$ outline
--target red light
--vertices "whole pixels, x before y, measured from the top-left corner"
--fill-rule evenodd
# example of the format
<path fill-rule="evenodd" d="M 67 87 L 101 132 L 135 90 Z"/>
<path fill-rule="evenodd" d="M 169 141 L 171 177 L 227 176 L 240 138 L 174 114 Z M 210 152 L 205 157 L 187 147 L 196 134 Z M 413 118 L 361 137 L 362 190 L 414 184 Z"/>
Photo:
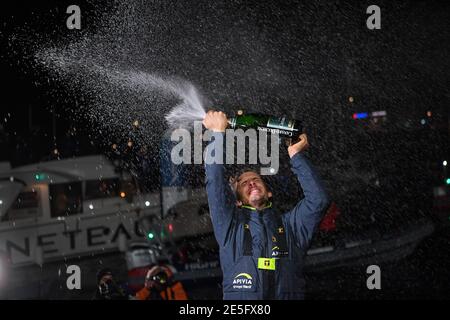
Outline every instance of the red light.
<path fill-rule="evenodd" d="M 357 114 L 355 113 L 352 115 L 353 119 L 357 119 Z"/>
<path fill-rule="evenodd" d="M 323 231 L 332 231 L 336 229 L 336 221 L 341 212 L 340 210 L 334 202 L 333 201 L 331 205 L 328 209 L 319 226 L 319 229 Z"/>
<path fill-rule="evenodd" d="M 171 224 L 169 224 L 168 227 L 169 232 L 173 232 L 173 225 Z"/>

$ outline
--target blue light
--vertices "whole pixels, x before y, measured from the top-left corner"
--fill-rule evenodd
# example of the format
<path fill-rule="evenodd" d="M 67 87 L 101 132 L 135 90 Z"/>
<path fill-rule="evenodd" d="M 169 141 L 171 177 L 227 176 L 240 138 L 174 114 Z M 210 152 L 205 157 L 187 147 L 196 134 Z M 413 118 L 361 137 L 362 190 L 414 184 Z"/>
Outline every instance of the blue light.
<path fill-rule="evenodd" d="M 366 112 L 362 112 L 364 113 L 354 113 L 353 115 L 353 119 L 361 119 L 368 118 L 368 113 Z"/>

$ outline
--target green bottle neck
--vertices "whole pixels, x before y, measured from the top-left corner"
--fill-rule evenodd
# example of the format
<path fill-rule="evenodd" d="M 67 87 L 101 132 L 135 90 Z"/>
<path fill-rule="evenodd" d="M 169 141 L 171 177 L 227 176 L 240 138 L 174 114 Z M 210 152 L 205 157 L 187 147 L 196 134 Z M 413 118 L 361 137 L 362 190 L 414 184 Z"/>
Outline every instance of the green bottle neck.
<path fill-rule="evenodd" d="M 228 121 L 228 125 L 229 123 L 230 128 L 234 129 L 236 125 L 237 120 L 236 117 L 232 117 L 234 118 L 229 118 Z"/>
<path fill-rule="evenodd" d="M 245 127 L 254 127 L 258 125 L 266 126 L 264 125 L 266 125 L 269 118 L 269 116 L 262 114 L 242 114 L 244 115 L 239 115 L 229 119 L 228 121 L 230 125 L 231 128 L 234 128 L 242 126 Z"/>

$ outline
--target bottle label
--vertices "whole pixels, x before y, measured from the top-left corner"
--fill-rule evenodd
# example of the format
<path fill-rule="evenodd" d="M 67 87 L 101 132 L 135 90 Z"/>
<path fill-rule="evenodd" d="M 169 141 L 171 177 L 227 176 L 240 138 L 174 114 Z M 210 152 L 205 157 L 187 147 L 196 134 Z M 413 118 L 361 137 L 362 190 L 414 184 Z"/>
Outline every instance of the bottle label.
<path fill-rule="evenodd" d="M 267 125 L 268 128 L 272 128 L 284 130 L 291 130 L 292 132 L 294 125 L 294 121 L 290 120 L 285 117 L 280 118 L 272 117 L 270 118 L 269 119 Z"/>
<path fill-rule="evenodd" d="M 263 127 L 259 126 L 258 125 L 257 130 L 261 131 L 265 131 L 274 134 L 278 134 L 284 136 L 292 137 L 293 135 L 293 131 L 289 130 L 284 130 L 275 128 Z"/>
<path fill-rule="evenodd" d="M 294 120 L 290 120 L 285 117 L 278 118 L 276 117 L 270 117 L 267 122 L 267 123 L 266 127 L 264 127 L 258 126 L 258 130 L 260 130 L 272 133 L 276 133 L 285 136 L 292 137 L 293 135 L 294 130 L 295 122 Z"/>

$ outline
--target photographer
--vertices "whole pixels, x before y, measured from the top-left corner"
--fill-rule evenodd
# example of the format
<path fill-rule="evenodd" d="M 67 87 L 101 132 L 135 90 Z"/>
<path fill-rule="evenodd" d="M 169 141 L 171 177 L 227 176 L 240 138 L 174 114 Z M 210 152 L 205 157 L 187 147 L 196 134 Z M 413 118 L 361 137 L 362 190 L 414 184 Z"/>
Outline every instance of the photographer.
<path fill-rule="evenodd" d="M 126 294 L 122 288 L 118 285 L 114 279 L 112 272 L 109 268 L 105 268 L 100 270 L 97 274 L 97 283 L 98 285 L 92 300 L 127 300 L 128 298 Z"/>
<path fill-rule="evenodd" d="M 145 280 L 145 287 L 136 293 L 136 300 L 186 300 L 188 299 L 185 291 L 181 283 L 173 280 L 173 274 L 171 270 L 167 267 L 163 266 L 153 266 L 147 273 Z"/>

